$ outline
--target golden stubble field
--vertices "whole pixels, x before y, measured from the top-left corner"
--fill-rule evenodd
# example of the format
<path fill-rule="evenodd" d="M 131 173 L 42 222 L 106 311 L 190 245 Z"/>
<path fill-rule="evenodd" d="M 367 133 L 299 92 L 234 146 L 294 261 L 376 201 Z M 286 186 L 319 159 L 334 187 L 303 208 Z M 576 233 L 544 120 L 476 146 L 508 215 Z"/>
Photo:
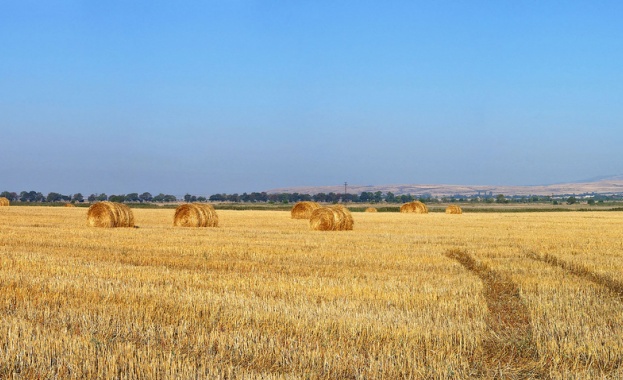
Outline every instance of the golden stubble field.
<path fill-rule="evenodd" d="M 623 378 L 623 213 L 613 212 L 446 214 L 354 213 L 354 231 L 312 232 L 306 220 L 292 220 L 288 211 L 219 211 L 219 228 L 173 228 L 173 209 L 133 209 L 138 228 L 103 229 L 86 227 L 86 208 L 10 207 L 0 208 L 0 379 L 60 378 L 181 379 L 200 378 L 411 378 L 415 379 L 472 378 Z"/>

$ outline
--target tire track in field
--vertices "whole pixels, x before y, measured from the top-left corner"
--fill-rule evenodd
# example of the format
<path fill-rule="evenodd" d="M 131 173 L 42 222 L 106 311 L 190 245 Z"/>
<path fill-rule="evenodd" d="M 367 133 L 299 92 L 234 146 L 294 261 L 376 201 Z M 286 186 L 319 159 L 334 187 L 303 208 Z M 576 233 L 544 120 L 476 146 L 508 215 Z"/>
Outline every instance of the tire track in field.
<path fill-rule="evenodd" d="M 539 255 L 535 253 L 532 253 L 527 256 L 534 260 L 543 262 L 555 267 L 559 267 L 571 273 L 572 274 L 583 278 L 608 289 L 618 296 L 619 298 L 623 300 L 623 282 L 617 280 L 605 275 L 601 275 L 592 271 L 583 265 L 570 262 L 561 259 L 553 255 L 547 254 Z"/>
<path fill-rule="evenodd" d="M 445 256 L 457 261 L 464 267 L 478 276 L 483 282 L 483 295 L 486 301 L 489 312 L 486 322 L 488 329 L 487 334 L 483 342 L 483 352 L 481 358 L 476 357 L 473 364 L 480 376 L 488 378 L 511 378 L 515 379 L 538 378 L 543 377 L 543 371 L 538 362 L 538 354 L 536 346 L 532 338 L 532 330 L 530 314 L 521 298 L 518 286 L 508 277 L 489 268 L 486 264 L 479 262 L 466 252 L 458 249 L 446 251 Z"/>

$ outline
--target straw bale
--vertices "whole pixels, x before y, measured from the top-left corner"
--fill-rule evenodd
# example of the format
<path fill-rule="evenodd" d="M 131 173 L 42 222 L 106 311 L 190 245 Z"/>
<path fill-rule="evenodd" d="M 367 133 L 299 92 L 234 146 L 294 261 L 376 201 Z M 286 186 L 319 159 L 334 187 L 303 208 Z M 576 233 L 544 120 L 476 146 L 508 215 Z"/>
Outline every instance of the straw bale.
<path fill-rule="evenodd" d="M 10 204 L 10 202 L 8 198 L 4 197 L 0 197 L 0 206 L 9 206 Z"/>
<path fill-rule="evenodd" d="M 365 209 L 365 212 L 370 212 L 375 213 L 373 212 L 378 212 L 378 210 L 374 207 L 369 207 Z"/>
<path fill-rule="evenodd" d="M 321 206 L 316 202 L 306 201 L 302 201 L 296 203 L 291 210 L 291 219 L 310 219 L 311 213 L 317 209 Z"/>
<path fill-rule="evenodd" d="M 310 226 L 312 230 L 329 231 L 336 231 L 351 230 L 353 229 L 354 221 L 349 210 L 342 206 L 335 206 L 331 207 L 325 207 L 319 208 L 313 211 L 310 217 Z"/>
<path fill-rule="evenodd" d="M 400 208 L 400 212 L 403 213 L 410 213 L 427 214 L 428 210 L 427 206 L 423 203 L 419 201 L 414 201 L 407 203 L 403 204 Z"/>
<path fill-rule="evenodd" d="M 338 230 L 352 230 L 354 225 L 354 220 L 349 210 L 345 206 L 338 204 L 331 207 L 338 210 L 338 223 L 339 227 Z"/>
<path fill-rule="evenodd" d="M 102 227 L 106 228 L 123 227 L 134 227 L 134 216 L 131 210 L 127 205 L 114 202 L 104 201 L 93 204 L 89 208 L 87 214 L 87 225 L 93 227 Z"/>
<path fill-rule="evenodd" d="M 188 204 L 183 204 L 177 207 L 175 211 L 173 225 L 180 227 L 218 227 L 218 216 L 212 205 L 200 203 L 186 203 Z"/>
<path fill-rule="evenodd" d="M 445 211 L 446 214 L 462 214 L 462 210 L 460 206 L 456 205 L 448 205 Z"/>

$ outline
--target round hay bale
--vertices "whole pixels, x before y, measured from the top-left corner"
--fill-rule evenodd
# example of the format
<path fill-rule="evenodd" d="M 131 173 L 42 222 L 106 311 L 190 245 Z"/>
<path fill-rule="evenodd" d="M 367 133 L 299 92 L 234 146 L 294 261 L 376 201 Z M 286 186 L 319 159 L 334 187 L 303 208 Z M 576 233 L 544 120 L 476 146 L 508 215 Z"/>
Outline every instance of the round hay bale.
<path fill-rule="evenodd" d="M 456 205 L 448 205 L 445 211 L 446 214 L 462 214 L 462 210 L 460 206 Z"/>
<path fill-rule="evenodd" d="M 308 201 L 303 201 L 295 203 L 291 210 L 291 219 L 310 219 L 311 213 L 320 207 L 319 203 Z"/>
<path fill-rule="evenodd" d="M 325 231 L 331 231 L 337 229 L 337 222 L 338 216 L 335 215 L 339 212 L 332 208 L 327 207 L 323 207 L 315 210 L 311 213 L 310 220 L 310 226 L 312 230 Z"/>
<path fill-rule="evenodd" d="M 374 213 L 379 211 L 374 207 L 369 207 L 365 209 L 365 212 L 370 212 Z"/>
<path fill-rule="evenodd" d="M 114 202 L 104 201 L 93 204 L 89 208 L 87 214 L 87 225 L 93 227 L 113 228 L 116 227 L 134 227 L 134 217 L 132 211 L 127 205 Z"/>
<path fill-rule="evenodd" d="M 10 204 L 10 202 L 8 198 L 4 197 L 0 197 L 0 206 L 9 206 Z"/>
<path fill-rule="evenodd" d="M 427 214 L 428 210 L 427 206 L 423 203 L 419 201 L 414 201 L 407 203 L 403 204 L 400 208 L 400 212 L 403 213 L 408 213 Z"/>
<path fill-rule="evenodd" d="M 175 211 L 173 225 L 179 227 L 218 227 L 218 216 L 212 205 L 199 203 L 189 203 L 187 204 L 183 204 L 177 207 Z"/>
<path fill-rule="evenodd" d="M 77 207 L 73 204 L 71 203 L 67 203 L 63 206 L 66 207 Z"/>
<path fill-rule="evenodd" d="M 341 205 L 336 205 L 332 207 L 339 212 L 337 213 L 338 219 L 338 230 L 352 230 L 354 225 L 354 220 L 349 210 L 345 206 Z"/>
<path fill-rule="evenodd" d="M 325 207 L 319 208 L 313 211 L 310 217 L 310 226 L 312 230 L 327 231 L 353 230 L 354 221 L 349 210 L 342 206 L 335 206 L 331 207 Z"/>

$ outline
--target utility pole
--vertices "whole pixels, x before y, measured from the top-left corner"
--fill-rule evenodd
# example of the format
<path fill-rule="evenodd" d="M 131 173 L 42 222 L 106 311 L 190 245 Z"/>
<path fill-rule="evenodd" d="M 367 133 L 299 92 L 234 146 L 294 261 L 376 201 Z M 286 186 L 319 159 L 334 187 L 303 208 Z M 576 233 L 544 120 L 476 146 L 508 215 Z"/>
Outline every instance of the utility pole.
<path fill-rule="evenodd" d="M 347 182 L 344 182 L 344 190 L 345 188 L 344 193 L 345 194 L 347 194 Z"/>

